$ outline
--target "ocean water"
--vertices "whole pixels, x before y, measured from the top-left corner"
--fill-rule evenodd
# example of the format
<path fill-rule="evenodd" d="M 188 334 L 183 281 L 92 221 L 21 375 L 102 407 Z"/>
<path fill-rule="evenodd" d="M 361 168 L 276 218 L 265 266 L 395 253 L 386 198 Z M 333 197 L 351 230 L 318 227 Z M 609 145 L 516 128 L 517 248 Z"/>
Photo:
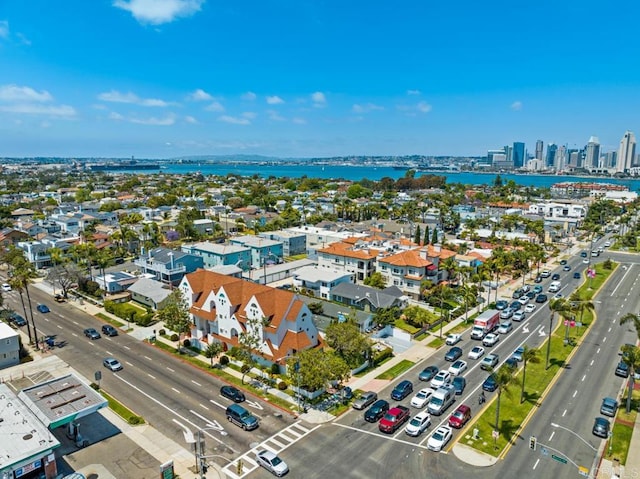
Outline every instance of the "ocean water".
<path fill-rule="evenodd" d="M 386 166 L 380 167 L 364 166 L 304 165 L 239 163 L 227 164 L 201 163 L 203 164 L 163 163 L 160 173 L 170 175 L 194 173 L 223 176 L 230 174 L 245 176 L 274 177 L 340 179 L 358 181 L 364 178 L 377 181 L 385 177 L 396 179 L 403 177 L 407 171 Z M 554 183 L 567 182 L 601 182 L 625 185 L 632 191 L 640 190 L 640 179 L 616 179 L 559 175 L 511 174 L 500 174 L 502 181 L 513 180 L 517 185 L 537 187 L 551 187 Z M 493 184 L 496 177 L 496 173 L 460 172 L 417 172 L 416 176 L 431 174 L 447 177 L 447 183 L 460 183 L 470 185 L 482 185 Z M 158 170 L 142 170 L 140 171 L 127 171 L 130 173 L 157 174 Z"/>

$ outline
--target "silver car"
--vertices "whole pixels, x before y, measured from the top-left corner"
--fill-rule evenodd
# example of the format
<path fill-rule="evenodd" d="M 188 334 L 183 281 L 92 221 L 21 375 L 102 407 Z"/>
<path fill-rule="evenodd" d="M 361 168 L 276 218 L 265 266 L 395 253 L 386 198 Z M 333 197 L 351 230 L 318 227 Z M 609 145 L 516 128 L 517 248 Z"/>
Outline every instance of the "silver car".
<path fill-rule="evenodd" d="M 372 391 L 365 392 L 354 401 L 352 407 L 355 409 L 360 410 L 364 409 L 370 405 L 377 400 L 377 393 Z"/>
<path fill-rule="evenodd" d="M 256 453 L 256 461 L 259 465 L 263 467 L 275 475 L 279 477 L 284 475 L 289 472 L 287 464 L 278 456 L 272 452 L 267 450 L 261 450 Z"/>

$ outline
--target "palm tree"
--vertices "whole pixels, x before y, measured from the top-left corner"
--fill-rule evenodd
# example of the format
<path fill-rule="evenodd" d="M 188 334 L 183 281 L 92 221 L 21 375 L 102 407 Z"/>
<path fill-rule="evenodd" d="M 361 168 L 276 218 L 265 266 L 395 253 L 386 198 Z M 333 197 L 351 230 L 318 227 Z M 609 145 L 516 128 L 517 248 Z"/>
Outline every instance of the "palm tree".
<path fill-rule="evenodd" d="M 496 412 L 495 425 L 494 429 L 499 432 L 499 424 L 500 408 L 501 396 L 503 392 L 508 392 L 509 385 L 513 379 L 512 369 L 503 366 L 492 372 L 493 377 L 497 385 L 497 399 Z"/>
<path fill-rule="evenodd" d="M 30 316 L 34 334 L 33 340 L 35 344 L 36 350 L 39 350 L 38 341 L 37 330 L 34 319 L 32 305 L 28 285 L 31 284 L 32 280 L 36 275 L 33 265 L 24 258 L 23 261 L 15 266 L 12 277 L 13 283 L 19 291 L 22 299 L 22 290 L 24 290 L 27 298 L 28 310 L 29 316 L 25 308 L 25 317 L 28 322 Z"/>
<path fill-rule="evenodd" d="M 626 409 L 627 415 L 631 410 L 631 405 L 632 393 L 634 389 L 635 375 L 636 371 L 640 370 L 640 348 L 632 345 L 626 345 L 622 347 L 622 361 L 629 366 L 628 390 L 627 394 Z"/>
<path fill-rule="evenodd" d="M 545 369 L 548 369 L 549 365 L 550 348 L 551 340 L 551 335 L 553 327 L 553 320 L 555 313 L 557 313 L 562 316 L 565 315 L 571 311 L 571 307 L 569 302 L 564 298 L 558 298 L 550 301 L 549 308 L 551 313 L 550 316 L 550 320 L 548 337 L 546 357 L 546 364 Z"/>
<path fill-rule="evenodd" d="M 523 368 L 522 385 L 520 403 L 524 402 L 527 364 L 530 362 L 533 363 L 537 363 L 541 360 L 538 356 L 539 350 L 537 349 L 531 348 L 524 344 L 524 351 L 522 352 Z"/>
<path fill-rule="evenodd" d="M 431 295 L 439 302 L 440 306 L 440 312 L 441 316 L 440 321 L 440 338 L 442 338 L 442 333 L 444 322 L 444 302 L 452 298 L 453 296 L 453 292 L 451 288 L 443 284 L 440 284 L 431 290 Z"/>
<path fill-rule="evenodd" d="M 31 326 L 28 320 L 29 316 L 28 316 L 24 299 L 23 293 L 24 289 L 23 289 L 21 281 L 18 281 L 16 277 L 12 276 L 8 281 L 8 284 L 11 286 L 12 290 L 17 291 L 19 294 L 23 310 L 27 324 L 28 333 L 29 339 L 30 344 L 34 343 L 33 342 L 31 331 Z"/>
<path fill-rule="evenodd" d="M 638 337 L 640 340 L 640 315 L 635 314 L 631 313 L 627 313 L 622 317 L 620 318 L 619 325 L 623 325 L 627 323 L 632 323 Z"/>

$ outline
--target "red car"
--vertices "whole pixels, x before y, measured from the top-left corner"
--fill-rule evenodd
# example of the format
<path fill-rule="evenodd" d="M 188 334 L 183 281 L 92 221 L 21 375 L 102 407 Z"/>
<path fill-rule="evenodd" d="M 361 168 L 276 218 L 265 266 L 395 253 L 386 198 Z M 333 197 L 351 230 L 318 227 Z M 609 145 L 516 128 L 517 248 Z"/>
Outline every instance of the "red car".
<path fill-rule="evenodd" d="M 453 412 L 449 418 L 449 426 L 456 428 L 461 428 L 468 422 L 471 417 L 471 408 L 463 403 Z"/>
<path fill-rule="evenodd" d="M 390 409 L 379 422 L 379 431 L 387 433 L 393 433 L 410 418 L 410 411 L 407 407 L 400 405 Z"/>

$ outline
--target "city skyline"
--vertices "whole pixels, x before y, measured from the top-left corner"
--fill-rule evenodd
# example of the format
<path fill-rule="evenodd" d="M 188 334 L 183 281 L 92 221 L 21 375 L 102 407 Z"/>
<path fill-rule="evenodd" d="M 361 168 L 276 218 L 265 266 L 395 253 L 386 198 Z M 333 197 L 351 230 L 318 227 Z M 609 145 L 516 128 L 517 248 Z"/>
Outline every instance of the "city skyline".
<path fill-rule="evenodd" d="M 241 4 L 208 0 L 136 0 L 66 1 L 64 9 L 46 0 L 6 0 L 0 8 L 0 156 L 119 157 L 168 158 L 195 155 L 253 154 L 286 157 L 370 155 L 423 155 L 480 156 L 497 147 L 524 143 L 529 156 L 536 154 L 535 141 L 566 146 L 567 150 L 584 148 L 592 137 L 599 138 L 599 153 L 618 151 L 624 131 L 637 131 L 639 69 L 627 59 L 634 57 L 640 40 L 619 22 L 630 23 L 640 12 L 640 5 L 627 5 L 623 21 L 616 5 L 574 1 L 517 6 L 504 2 L 486 6 L 464 0 L 454 6 L 411 4 L 393 8 L 381 1 L 348 4 L 307 2 L 266 3 L 249 0 Z M 540 27 L 552 18 L 570 19 L 573 25 L 589 25 L 596 10 L 600 27 L 586 35 L 559 34 L 546 37 Z M 523 154 L 519 148 L 515 156 L 520 163 Z"/>

